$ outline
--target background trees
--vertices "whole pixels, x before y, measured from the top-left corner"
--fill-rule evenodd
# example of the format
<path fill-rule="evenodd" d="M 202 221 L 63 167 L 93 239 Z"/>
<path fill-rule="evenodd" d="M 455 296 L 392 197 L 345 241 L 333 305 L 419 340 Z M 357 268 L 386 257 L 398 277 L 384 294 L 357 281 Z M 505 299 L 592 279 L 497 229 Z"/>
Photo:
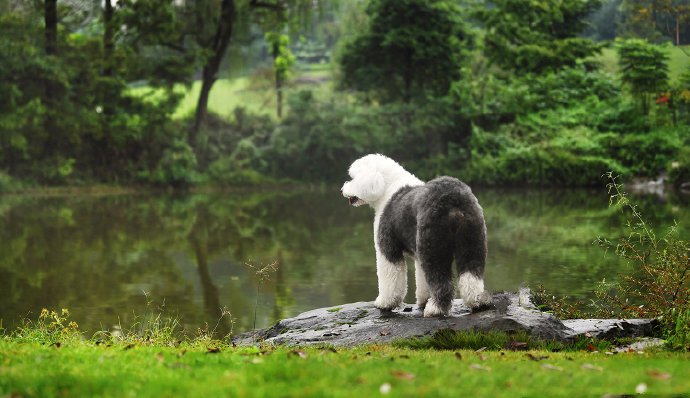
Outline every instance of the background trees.
<path fill-rule="evenodd" d="M 567 0 L 558 2 L 546 0 L 497 0 L 491 2 L 493 6 L 479 9 L 478 16 L 486 28 L 485 53 L 490 60 L 503 68 L 512 70 L 519 74 L 532 73 L 541 73 L 574 66 L 577 62 L 595 54 L 602 47 L 588 39 L 579 37 L 585 27 L 585 18 L 601 6 L 600 0 Z"/>
<path fill-rule="evenodd" d="M 0 189 L 16 180 L 30 183 L 66 184 L 100 182 L 157 184 L 179 186 L 197 183 L 252 184 L 279 180 L 332 181 L 341 179 L 343 166 L 365 152 L 384 152 L 398 159 L 422 177 L 453 173 L 467 180 L 498 184 L 593 184 L 608 170 L 653 176 L 675 164 L 669 175 L 681 177 L 690 161 L 679 148 L 687 145 L 690 114 L 690 79 L 681 77 L 685 57 L 679 48 L 660 49 L 653 41 L 685 42 L 683 1 L 469 0 L 372 0 L 357 2 L 290 0 L 202 0 L 36 1 L 0 0 L 0 143 Z M 645 36 L 633 41 L 619 39 L 616 49 L 594 38 Z"/>

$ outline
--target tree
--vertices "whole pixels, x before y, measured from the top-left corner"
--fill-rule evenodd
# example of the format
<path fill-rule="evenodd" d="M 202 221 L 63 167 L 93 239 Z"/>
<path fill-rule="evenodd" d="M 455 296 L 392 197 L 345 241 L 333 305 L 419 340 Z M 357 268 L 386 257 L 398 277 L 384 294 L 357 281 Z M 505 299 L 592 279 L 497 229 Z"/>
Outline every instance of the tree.
<path fill-rule="evenodd" d="M 617 48 L 619 55 L 619 61 L 621 69 L 621 79 L 629 88 L 631 92 L 638 100 L 643 113 L 648 114 L 652 96 L 660 92 L 667 87 L 668 81 L 668 55 L 658 47 L 650 44 L 647 41 L 639 39 L 629 39 L 617 41 Z"/>
<path fill-rule="evenodd" d="M 210 50 L 210 54 L 202 70 L 202 83 L 195 113 L 194 125 L 190 133 L 189 139 L 190 145 L 195 146 L 198 133 L 202 123 L 205 119 L 208 111 L 208 100 L 211 89 L 218 77 L 218 72 L 222 61 L 224 57 L 232 35 L 237 15 L 236 5 L 234 0 L 222 0 L 220 6 L 220 16 L 216 22 L 216 30 L 212 39 L 207 43 L 203 43 L 203 37 L 200 43 L 202 47 Z"/>
<path fill-rule="evenodd" d="M 622 17 L 618 23 L 623 37 L 630 38 L 639 38 L 646 39 L 651 42 L 662 42 L 667 38 L 672 40 L 675 45 L 680 45 L 688 40 L 687 33 L 687 24 L 690 19 L 690 0 L 624 0 L 620 6 Z"/>
<path fill-rule="evenodd" d="M 367 9 L 370 19 L 368 30 L 360 34 L 344 48 L 340 61 L 343 75 L 342 82 L 344 87 L 372 93 L 379 99 L 385 102 L 398 101 L 409 103 L 416 98 L 423 98 L 427 95 L 445 95 L 453 81 L 460 77 L 460 60 L 462 44 L 466 37 L 459 20 L 458 10 L 448 2 L 438 0 L 373 0 Z"/>
<path fill-rule="evenodd" d="M 493 0 L 493 7 L 484 7 L 476 13 L 486 27 L 485 44 L 485 53 L 491 61 L 505 69 L 512 70 L 518 74 L 541 73 L 573 66 L 579 61 L 600 51 L 601 46 L 588 39 L 579 37 L 585 27 L 585 18 L 601 6 L 600 0 Z"/>
<path fill-rule="evenodd" d="M 276 32 L 270 32 L 265 35 L 266 40 L 269 45 L 271 55 L 274 61 L 274 65 L 275 87 L 277 99 L 277 106 L 276 113 L 278 118 L 282 118 L 283 90 L 284 83 L 288 76 L 289 71 L 295 62 L 295 58 L 288 46 L 289 40 L 287 35 Z"/>

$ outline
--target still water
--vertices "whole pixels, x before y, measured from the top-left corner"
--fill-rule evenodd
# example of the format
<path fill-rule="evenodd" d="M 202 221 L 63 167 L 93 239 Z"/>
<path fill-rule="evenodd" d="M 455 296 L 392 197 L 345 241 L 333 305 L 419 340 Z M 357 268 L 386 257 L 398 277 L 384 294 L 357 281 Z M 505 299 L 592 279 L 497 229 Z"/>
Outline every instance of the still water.
<path fill-rule="evenodd" d="M 377 295 L 371 209 L 349 207 L 336 188 L 312 191 L 232 192 L 181 195 L 136 195 L 45 197 L 0 196 L 0 325 L 8 331 L 18 326 L 23 318 L 36 319 L 42 308 L 71 310 L 71 316 L 88 335 L 99 330 L 128 329 L 159 315 L 178 319 L 185 334 L 193 335 L 199 328 L 213 330 L 220 335 L 268 326 L 277 320 L 314 308 L 375 299 Z M 626 215 L 609 207 L 606 192 L 579 190 L 566 191 L 478 189 L 474 190 L 484 208 L 489 236 L 489 255 L 486 273 L 486 288 L 496 291 L 541 285 L 556 293 L 587 298 L 597 281 L 614 279 L 627 268 L 625 263 L 591 243 L 598 236 L 613 238 L 625 235 Z M 662 231 L 676 221 L 682 237 L 689 237 L 690 206 L 688 198 L 633 197 L 656 230 Z M 410 266 L 407 302 L 414 302 L 414 272 Z M 277 270 L 257 276 L 256 269 L 277 262 Z"/>

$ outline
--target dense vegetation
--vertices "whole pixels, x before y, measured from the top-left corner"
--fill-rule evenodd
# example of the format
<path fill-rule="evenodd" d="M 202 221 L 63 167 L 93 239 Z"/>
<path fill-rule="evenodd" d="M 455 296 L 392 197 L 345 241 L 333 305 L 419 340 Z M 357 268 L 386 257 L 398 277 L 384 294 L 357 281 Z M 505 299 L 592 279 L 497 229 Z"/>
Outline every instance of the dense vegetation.
<path fill-rule="evenodd" d="M 424 179 L 446 172 L 481 184 L 600 185 L 603 172 L 615 171 L 624 175 L 654 177 L 667 170 L 672 181 L 679 183 L 690 180 L 689 123 L 690 73 L 684 65 L 678 79 L 669 80 L 669 54 L 680 49 L 659 43 L 685 44 L 685 8 L 662 2 L 551 0 L 373 0 L 364 2 L 312 1 L 199 0 L 179 2 L 153 0 L 89 2 L 0 0 L 0 129 L 0 191 L 24 184 L 80 184 L 96 182 L 180 186 L 199 183 L 252 184 L 287 179 L 301 181 L 340 181 L 347 163 L 366 152 L 383 152 L 404 163 Z M 251 87 L 228 102 L 245 105 L 216 114 L 208 110 L 211 91 L 224 89 L 215 82 L 243 75 L 275 94 L 276 115 L 256 111 Z M 197 80 L 198 93 L 193 110 L 182 118 L 174 118 L 186 89 Z M 334 85 L 323 83 L 317 88 L 299 84 L 316 65 L 323 71 L 316 82 L 333 79 Z M 605 46 L 614 50 L 614 59 L 600 56 Z"/>

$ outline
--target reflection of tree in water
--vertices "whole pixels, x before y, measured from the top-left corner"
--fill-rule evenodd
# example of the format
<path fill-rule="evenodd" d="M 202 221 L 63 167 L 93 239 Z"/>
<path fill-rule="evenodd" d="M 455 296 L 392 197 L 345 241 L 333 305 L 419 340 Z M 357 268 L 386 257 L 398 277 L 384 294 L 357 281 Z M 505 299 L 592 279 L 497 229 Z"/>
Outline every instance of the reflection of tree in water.
<path fill-rule="evenodd" d="M 331 192 L 194 194 L 178 197 L 158 196 L 77 197 L 10 200 L 0 197 L 0 314 L 4 327 L 11 328 L 31 311 L 35 316 L 42 307 L 68 308 L 84 330 L 95 331 L 121 322 L 124 328 L 134 323 L 134 316 L 156 311 L 178 317 L 189 334 L 208 323 L 221 335 L 231 330 L 229 319 L 221 314 L 226 307 L 236 319 L 235 332 L 251 328 L 257 288 L 260 294 L 258 325 L 262 326 L 302 310 L 345 302 L 374 299 L 376 290 L 370 210 L 351 209 L 335 190 Z M 606 194 L 598 191 L 477 191 L 489 225 L 490 256 L 487 283 L 504 283 L 506 288 L 515 288 L 520 282 L 543 283 L 556 292 L 578 294 L 591 289 L 591 284 L 623 269 L 615 256 L 606 256 L 590 243 L 596 236 L 617 237 L 626 217 L 609 208 Z M 639 202 L 642 211 L 658 226 L 669 225 L 674 218 L 685 229 L 690 218 L 689 207 L 672 201 L 664 205 L 646 197 Z M 278 261 L 279 268 L 268 281 L 260 282 L 244 264 L 248 260 L 260 265 Z M 148 307 L 142 291 L 158 304 L 166 303 L 163 309 Z"/>
<path fill-rule="evenodd" d="M 327 231 L 351 233 L 352 216 L 369 218 L 365 212 L 353 213 L 337 196 L 303 192 L 299 194 L 223 194 L 170 197 L 139 196 L 83 197 L 0 200 L 0 315 L 6 327 L 12 327 L 23 317 L 38 313 L 42 307 L 69 308 L 83 329 L 93 331 L 121 323 L 124 328 L 135 323 L 135 317 L 158 311 L 177 317 L 190 332 L 205 324 L 214 325 L 221 318 L 221 307 L 226 306 L 239 321 L 238 329 L 245 329 L 251 325 L 254 298 L 258 282 L 243 265 L 248 259 L 266 263 L 277 260 L 281 266 L 274 278 L 259 285 L 263 301 L 272 303 L 260 313 L 265 323 L 288 313 L 295 303 L 294 286 L 321 276 L 318 259 L 325 245 L 337 252 L 340 238 Z M 228 331 L 230 327 L 226 319 L 218 328 L 219 334 Z M 143 291 L 159 306 L 149 307 Z"/>

